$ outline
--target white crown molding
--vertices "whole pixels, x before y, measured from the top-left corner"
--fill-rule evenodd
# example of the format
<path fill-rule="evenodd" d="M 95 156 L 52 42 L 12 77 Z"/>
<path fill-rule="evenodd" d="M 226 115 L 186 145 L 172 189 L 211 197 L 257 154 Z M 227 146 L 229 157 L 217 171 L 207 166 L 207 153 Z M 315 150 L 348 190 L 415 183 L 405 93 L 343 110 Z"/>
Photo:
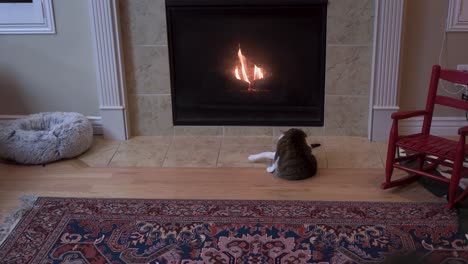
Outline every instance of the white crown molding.
<path fill-rule="evenodd" d="M 30 5 L 33 7 L 23 10 L 15 10 L 14 8 L 19 5 L 25 5 L 23 4 L 14 4 L 0 3 L 0 14 L 3 18 L 0 22 L 0 34 L 55 34 L 56 32 L 52 0 L 36 0 Z M 1 5 L 5 5 L 5 10 L 3 10 Z M 37 17 L 37 19 L 31 20 L 31 17 Z"/>
<path fill-rule="evenodd" d="M 391 114 L 399 109 L 397 102 L 401 41 L 403 19 L 405 0 L 376 0 L 375 5 L 374 34 L 372 67 L 369 109 L 369 128 L 368 135 L 370 140 L 381 140 L 386 138 L 391 125 Z"/>
<path fill-rule="evenodd" d="M 93 133 L 96 135 L 101 135 L 103 134 L 102 121 L 101 117 L 97 116 L 87 116 L 87 119 L 91 122 L 93 129 Z M 0 115 L 0 123 L 2 122 L 15 120 L 21 118 L 28 116 L 26 115 Z"/>
<path fill-rule="evenodd" d="M 448 14 L 447 16 L 446 31 L 453 32 L 468 31 L 468 0 L 449 0 Z"/>
<path fill-rule="evenodd" d="M 458 136 L 458 129 L 468 125 L 465 117 L 433 117 L 431 127 L 431 134 L 435 135 L 444 136 Z M 421 133 L 423 122 L 423 117 L 418 117 L 399 121 L 399 133 L 403 135 L 413 134 L 417 133 Z"/>
<path fill-rule="evenodd" d="M 118 0 L 89 0 L 92 30 L 94 37 L 94 42 L 95 58 L 100 105 L 103 127 L 104 136 L 108 138 L 123 140 L 128 138 L 128 130 L 124 68 L 121 44 L 120 29 L 119 20 L 118 16 L 119 12 Z"/>

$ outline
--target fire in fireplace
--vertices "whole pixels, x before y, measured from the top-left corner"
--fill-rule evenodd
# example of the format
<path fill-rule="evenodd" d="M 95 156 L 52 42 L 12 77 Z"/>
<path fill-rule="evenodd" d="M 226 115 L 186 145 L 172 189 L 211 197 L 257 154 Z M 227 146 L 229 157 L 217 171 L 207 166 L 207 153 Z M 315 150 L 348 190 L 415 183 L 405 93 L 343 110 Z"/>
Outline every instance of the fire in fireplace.
<path fill-rule="evenodd" d="M 234 68 L 234 77 L 238 80 L 244 81 L 247 87 L 246 91 L 251 92 L 257 92 L 261 90 L 255 88 L 256 84 L 263 82 L 264 76 L 264 69 L 254 64 L 253 69 L 249 69 L 249 64 L 246 57 L 242 53 L 241 49 L 239 44 L 239 49 L 237 54 L 239 61 L 239 65 Z M 254 74 L 248 74 L 252 72 Z"/>
<path fill-rule="evenodd" d="M 327 0 L 225 0 L 221 1 L 209 0 L 166 0 L 166 13 L 167 17 L 173 115 L 175 125 L 236 125 L 323 126 L 326 32 Z"/>

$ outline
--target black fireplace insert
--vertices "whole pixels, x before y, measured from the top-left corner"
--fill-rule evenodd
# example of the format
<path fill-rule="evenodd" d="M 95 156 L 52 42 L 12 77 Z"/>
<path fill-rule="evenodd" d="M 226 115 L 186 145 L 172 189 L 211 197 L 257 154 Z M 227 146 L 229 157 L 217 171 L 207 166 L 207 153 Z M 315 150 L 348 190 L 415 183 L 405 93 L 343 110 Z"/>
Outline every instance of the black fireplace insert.
<path fill-rule="evenodd" d="M 327 0 L 166 0 L 166 6 L 173 114 L 174 125 L 248 125 L 271 126 L 323 126 L 326 38 Z"/>

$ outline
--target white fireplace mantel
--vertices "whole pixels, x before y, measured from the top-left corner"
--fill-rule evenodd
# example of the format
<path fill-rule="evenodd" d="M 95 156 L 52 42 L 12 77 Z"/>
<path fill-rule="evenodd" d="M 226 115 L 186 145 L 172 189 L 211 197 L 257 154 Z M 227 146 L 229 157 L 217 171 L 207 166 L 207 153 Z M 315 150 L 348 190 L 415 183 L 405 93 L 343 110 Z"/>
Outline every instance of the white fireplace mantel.
<path fill-rule="evenodd" d="M 390 130 L 391 122 L 391 114 L 399 109 L 397 102 L 397 94 L 398 90 L 401 40 L 403 16 L 405 0 L 376 0 L 375 7 L 373 54 L 370 94 L 369 125 L 368 136 L 370 140 L 382 140 L 387 138 Z"/>
<path fill-rule="evenodd" d="M 128 139 L 128 125 L 124 69 L 119 26 L 118 0 L 89 0 L 94 39 L 98 85 L 100 97 L 100 105 L 104 135 L 109 138 Z M 404 5 L 405 0 L 375 0 L 374 46 L 369 106 L 370 104 L 369 119 L 369 140 L 376 140 L 387 138 L 391 122 L 390 114 L 398 110 L 397 95 L 399 71 L 400 51 Z"/>
<path fill-rule="evenodd" d="M 120 33 L 118 0 L 89 0 L 90 5 L 91 25 L 94 36 L 94 43 L 96 71 L 100 106 L 100 111 L 102 119 L 103 133 L 106 138 L 121 140 L 128 139 L 128 123 L 126 103 L 125 77 Z"/>

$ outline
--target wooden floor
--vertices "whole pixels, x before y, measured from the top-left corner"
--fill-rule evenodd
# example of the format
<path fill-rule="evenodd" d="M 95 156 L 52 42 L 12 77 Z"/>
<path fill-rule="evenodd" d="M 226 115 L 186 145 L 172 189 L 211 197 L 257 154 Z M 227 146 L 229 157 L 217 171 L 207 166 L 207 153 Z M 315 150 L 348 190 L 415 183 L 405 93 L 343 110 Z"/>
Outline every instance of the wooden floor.
<path fill-rule="evenodd" d="M 379 187 L 384 175 L 383 169 L 322 169 L 316 177 L 307 180 L 294 182 L 281 180 L 265 172 L 263 168 L 91 168 L 79 160 L 72 160 L 56 163 L 45 166 L 20 166 L 0 164 L 0 219 L 18 205 L 18 197 L 22 195 L 30 195 L 64 197 L 104 197 L 127 198 L 182 199 L 246 199 L 351 201 L 443 201 L 429 193 L 418 185 L 414 184 L 406 187 L 383 191 Z"/>

